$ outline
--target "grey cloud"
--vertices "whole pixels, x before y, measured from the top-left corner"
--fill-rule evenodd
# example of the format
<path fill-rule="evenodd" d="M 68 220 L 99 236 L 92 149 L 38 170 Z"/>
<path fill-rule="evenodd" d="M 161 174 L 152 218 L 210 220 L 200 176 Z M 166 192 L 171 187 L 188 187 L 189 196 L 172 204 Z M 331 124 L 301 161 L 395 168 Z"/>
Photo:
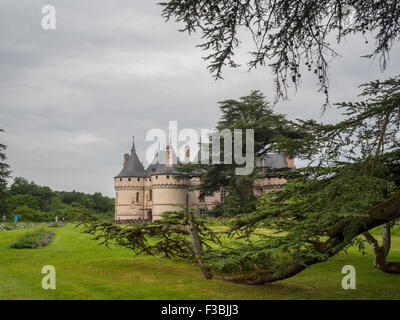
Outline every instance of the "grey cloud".
<path fill-rule="evenodd" d="M 274 93 L 271 72 L 268 68 L 261 68 L 248 73 L 245 66 L 235 70 L 225 69 L 224 81 L 215 81 L 206 69 L 206 63 L 201 60 L 203 52 L 194 46 L 199 42 L 199 35 L 190 36 L 177 32 L 178 25 L 172 22 L 164 23 L 157 1 L 119 0 L 51 1 L 57 10 L 57 31 L 45 31 L 40 28 L 41 7 L 49 2 L 36 0 L 2 0 L 0 7 L 0 127 L 7 131 L 2 137 L 9 146 L 8 155 L 14 176 L 24 176 L 37 182 L 58 189 L 92 192 L 100 191 L 113 196 L 113 176 L 119 172 L 122 162 L 122 154 L 130 150 L 131 136 L 135 135 L 139 155 L 144 161 L 146 145 L 145 138 L 147 131 L 153 128 L 167 129 L 169 120 L 178 120 L 178 128 L 213 128 L 219 116 L 217 101 L 244 96 L 252 89 L 260 89 L 272 102 Z M 331 71 L 331 101 L 353 100 L 357 97 L 356 85 L 377 78 L 384 78 L 399 70 L 399 61 L 395 58 L 400 52 L 398 45 L 391 53 L 392 59 L 387 71 L 382 75 L 377 64 L 359 58 L 367 49 L 362 39 L 356 37 L 338 48 L 343 57 L 334 60 Z M 291 99 L 274 106 L 277 111 L 287 114 L 290 118 L 319 117 L 324 96 L 316 92 L 315 79 L 304 72 L 304 80 L 297 93 L 291 92 Z M 334 121 L 341 116 L 332 108 L 320 120 Z M 240 61 L 245 61 L 247 49 L 245 40 L 237 56 Z"/>

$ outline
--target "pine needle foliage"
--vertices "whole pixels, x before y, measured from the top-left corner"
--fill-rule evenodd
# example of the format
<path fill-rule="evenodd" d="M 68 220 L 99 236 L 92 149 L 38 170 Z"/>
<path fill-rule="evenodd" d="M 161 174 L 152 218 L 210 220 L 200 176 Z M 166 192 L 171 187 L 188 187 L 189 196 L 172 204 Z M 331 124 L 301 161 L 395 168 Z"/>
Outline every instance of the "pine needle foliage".
<path fill-rule="evenodd" d="M 108 247 L 115 245 L 125 247 L 130 249 L 136 254 L 143 254 L 171 259 L 182 258 L 187 259 L 194 262 L 197 256 L 190 239 L 190 226 L 189 215 L 193 214 L 193 210 L 184 206 L 178 205 L 177 211 L 172 211 L 164 212 L 161 220 L 139 224 L 129 225 L 121 225 L 105 221 L 94 216 L 83 207 L 76 207 L 75 210 L 81 214 L 81 221 L 80 225 L 84 227 L 84 232 L 88 233 L 93 235 L 95 240 Z M 219 237 L 205 224 L 205 220 L 196 215 L 193 215 L 194 227 L 203 250 L 206 251 L 211 249 L 211 244 L 219 244 Z"/>
<path fill-rule="evenodd" d="M 7 214 L 7 207 L 6 203 L 7 193 L 7 186 L 8 180 L 11 174 L 10 167 L 6 162 L 7 157 L 5 152 L 7 148 L 7 146 L 1 143 L 0 144 L 0 215 L 2 216 L 6 214 Z M 4 130 L 0 129 L 0 133 L 4 133 Z"/>
<path fill-rule="evenodd" d="M 329 83 L 328 78 L 328 69 L 331 61 L 338 56 L 336 46 L 351 35 L 358 33 L 368 46 L 368 40 L 373 40 L 371 52 L 363 57 L 370 58 L 378 58 L 382 69 L 386 68 L 389 53 L 394 43 L 400 39 L 400 6 L 397 0 L 170 0 L 159 3 L 163 8 L 163 17 L 168 21 L 173 19 L 181 25 L 179 31 L 191 34 L 197 32 L 201 33 L 201 43 L 197 46 L 207 52 L 203 59 L 208 62 L 208 69 L 216 79 L 222 78 L 223 69 L 227 66 L 237 68 L 241 62 L 235 56 L 239 48 L 244 46 L 250 55 L 246 61 L 250 70 L 260 66 L 268 65 L 272 70 L 275 77 L 276 101 L 287 98 L 287 90 L 292 84 L 297 88 L 304 73 L 308 72 L 315 76 L 320 91 L 328 96 Z"/>
<path fill-rule="evenodd" d="M 231 276 L 230 281 L 257 284 L 274 281 L 292 276 L 312 264 L 323 261 L 354 244 L 363 249 L 365 244 L 358 236 L 371 228 L 400 217 L 400 151 L 399 147 L 400 103 L 400 77 L 394 77 L 382 82 L 374 81 L 361 86 L 363 101 L 341 103 L 337 104 L 345 116 L 345 120 L 333 125 L 318 124 L 313 120 L 296 122 L 300 129 L 308 131 L 314 137 L 306 136 L 301 148 L 292 151 L 317 164 L 284 173 L 288 181 L 282 190 L 270 193 L 261 198 L 256 210 L 250 214 L 245 214 L 238 216 L 231 230 L 231 239 L 244 238 L 245 242 L 234 242 L 223 249 L 210 252 L 206 258 L 208 265 L 213 271 L 226 276 Z M 268 235 L 258 233 L 259 228 L 266 228 L 273 233 Z"/>

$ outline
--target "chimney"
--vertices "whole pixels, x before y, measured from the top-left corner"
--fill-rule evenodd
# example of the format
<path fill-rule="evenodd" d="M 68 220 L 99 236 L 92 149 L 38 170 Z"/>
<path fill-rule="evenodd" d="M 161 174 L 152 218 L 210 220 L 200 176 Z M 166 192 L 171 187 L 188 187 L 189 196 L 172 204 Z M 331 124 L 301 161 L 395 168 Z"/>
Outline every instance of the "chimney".
<path fill-rule="evenodd" d="M 131 153 L 132 155 L 134 153 L 136 149 L 135 148 L 135 136 L 133 136 L 133 140 L 132 144 Z"/>
<path fill-rule="evenodd" d="M 190 148 L 191 147 L 187 146 L 185 148 L 185 162 L 188 163 L 190 162 Z"/>
<path fill-rule="evenodd" d="M 123 162 L 124 166 L 125 166 L 129 158 L 129 154 L 127 153 L 125 153 L 123 157 Z"/>
<path fill-rule="evenodd" d="M 166 165 L 167 167 L 171 167 L 172 165 L 172 148 L 169 144 L 166 148 Z"/>
<path fill-rule="evenodd" d="M 293 156 L 292 158 L 289 154 L 286 154 L 286 160 L 288 164 L 289 167 L 294 169 L 295 167 L 296 169 Z"/>

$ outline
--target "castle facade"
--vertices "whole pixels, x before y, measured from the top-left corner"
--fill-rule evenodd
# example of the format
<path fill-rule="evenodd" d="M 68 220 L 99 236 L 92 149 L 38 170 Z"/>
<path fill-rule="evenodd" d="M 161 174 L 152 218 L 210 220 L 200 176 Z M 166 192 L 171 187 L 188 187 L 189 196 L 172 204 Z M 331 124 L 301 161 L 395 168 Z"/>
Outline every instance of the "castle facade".
<path fill-rule="evenodd" d="M 126 220 L 146 220 L 150 221 L 160 219 L 163 212 L 177 210 L 176 204 L 181 204 L 194 209 L 199 213 L 203 213 L 222 203 L 227 195 L 227 190 L 222 189 L 211 196 L 204 196 L 197 190 L 189 190 L 200 183 L 198 178 L 184 179 L 174 179 L 183 174 L 177 171 L 178 162 L 174 151 L 170 145 L 164 149 L 157 152 L 151 164 L 145 169 L 138 157 L 133 143 L 130 154 L 126 153 L 123 158 L 123 167 L 120 173 L 114 177 L 114 187 L 116 192 L 115 201 L 115 220 L 122 222 Z M 294 161 L 281 154 L 269 154 L 257 165 L 266 168 L 284 168 L 294 167 Z M 261 196 L 267 192 L 281 188 L 286 179 L 270 178 L 256 180 L 254 187 L 255 196 Z M 190 157 L 190 149 L 186 148 L 186 162 Z"/>

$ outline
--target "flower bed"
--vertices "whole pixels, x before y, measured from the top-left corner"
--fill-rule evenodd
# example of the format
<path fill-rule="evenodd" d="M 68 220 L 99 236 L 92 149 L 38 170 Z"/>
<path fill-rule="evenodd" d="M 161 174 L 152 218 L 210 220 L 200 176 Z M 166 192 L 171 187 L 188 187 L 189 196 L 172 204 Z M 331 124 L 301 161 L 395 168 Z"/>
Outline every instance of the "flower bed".
<path fill-rule="evenodd" d="M 52 228 L 61 227 L 65 226 L 67 224 L 65 223 L 57 222 L 53 222 L 49 224 L 48 223 L 48 227 Z"/>
<path fill-rule="evenodd" d="M 19 229 L 32 228 L 36 226 L 36 224 L 30 223 L 0 223 L 0 232 L 2 231 L 6 231 L 10 230 Z"/>
<path fill-rule="evenodd" d="M 30 232 L 28 232 L 18 238 L 12 243 L 9 246 L 9 248 L 14 248 L 18 249 L 25 248 L 40 248 L 45 246 L 49 244 L 55 234 L 54 233 L 44 229 L 45 228 L 41 228 Z"/>

